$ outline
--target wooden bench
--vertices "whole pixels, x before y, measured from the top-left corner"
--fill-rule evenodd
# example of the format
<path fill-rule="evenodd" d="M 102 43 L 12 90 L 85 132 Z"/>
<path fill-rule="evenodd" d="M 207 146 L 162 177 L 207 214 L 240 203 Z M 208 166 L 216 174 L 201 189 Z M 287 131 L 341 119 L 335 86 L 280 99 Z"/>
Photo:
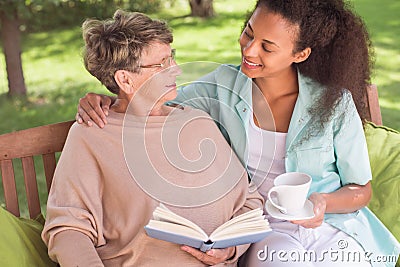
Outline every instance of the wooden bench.
<path fill-rule="evenodd" d="M 37 127 L 6 134 L 0 135 L 0 164 L 6 209 L 16 216 L 20 217 L 20 207 L 18 199 L 13 162 L 14 159 L 20 159 L 22 163 L 23 176 L 24 180 L 27 203 L 30 218 L 36 218 L 41 212 L 41 208 L 37 183 L 37 177 L 34 162 L 34 156 L 41 155 L 43 162 L 47 189 L 49 192 L 56 164 L 56 152 L 61 152 L 63 148 L 69 130 L 74 121 L 68 121 L 59 123 Z"/>
<path fill-rule="evenodd" d="M 369 121 L 370 121 L 377 125 L 382 125 L 382 119 L 379 102 L 377 86 L 376 85 L 372 85 L 367 88 L 367 99 L 366 101 L 369 113 Z"/>
<path fill-rule="evenodd" d="M 69 129 L 74 121 L 69 121 L 37 127 L 6 134 L 0 135 L 0 162 L 2 179 L 6 209 L 16 216 L 20 216 L 20 208 L 14 172 L 13 160 L 18 159 L 22 160 L 22 165 L 26 195 L 29 214 L 30 218 L 34 218 L 41 213 L 41 207 L 39 197 L 37 182 L 37 177 L 35 169 L 33 156 L 41 156 L 43 161 L 47 190 L 49 190 L 56 165 L 56 152 L 61 152 L 63 148 Z M 370 120 L 376 124 L 381 126 L 382 122 L 378 99 L 377 87 L 374 84 L 367 89 L 368 93 L 367 101 L 370 114 Z"/>

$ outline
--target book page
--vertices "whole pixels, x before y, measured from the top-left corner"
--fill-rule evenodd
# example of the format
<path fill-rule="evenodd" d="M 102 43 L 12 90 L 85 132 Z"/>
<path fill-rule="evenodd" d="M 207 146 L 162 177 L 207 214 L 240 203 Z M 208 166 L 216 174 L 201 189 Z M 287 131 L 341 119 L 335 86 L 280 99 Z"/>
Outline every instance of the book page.
<path fill-rule="evenodd" d="M 221 248 L 257 242 L 265 238 L 271 231 L 268 221 L 264 217 L 262 209 L 252 210 L 238 216 L 223 224 L 212 233 L 210 237 L 196 224 L 174 213 L 161 204 L 153 213 L 154 220 L 150 220 L 145 229 L 149 236 L 163 240 L 179 244 L 185 244 L 199 249 L 209 249 L 214 246 L 216 248 Z M 205 242 L 210 240 L 213 242 L 204 248 Z"/>
<path fill-rule="evenodd" d="M 267 232 L 271 230 L 268 222 L 265 218 L 261 209 L 257 209 L 250 211 L 240 215 L 221 225 L 210 235 L 210 240 L 215 241 L 220 240 L 226 238 L 230 238 L 256 233 Z"/>
<path fill-rule="evenodd" d="M 164 205 L 160 204 L 160 206 L 156 208 L 154 212 L 153 213 L 154 220 L 171 224 L 172 225 L 180 225 L 193 230 L 208 238 L 208 236 L 198 225 L 191 221 L 183 217 L 178 215 L 170 210 L 166 207 Z M 165 227 L 163 226 L 167 224 L 158 224 L 158 226 L 160 226 Z"/>
<path fill-rule="evenodd" d="M 258 221 L 260 221 L 261 218 L 264 219 L 263 212 L 260 208 L 258 208 L 253 210 L 252 210 L 235 217 L 221 225 L 216 229 L 215 229 L 214 233 L 218 232 L 224 229 L 229 227 L 233 224 L 237 225 L 243 222 Z"/>
<path fill-rule="evenodd" d="M 250 235 L 254 234 L 267 232 L 271 231 L 271 229 L 268 223 L 265 219 L 265 221 L 261 221 L 254 223 L 255 222 L 244 223 L 237 225 L 231 225 L 231 227 L 225 228 L 217 232 L 213 232 L 210 237 L 211 240 L 216 242 L 217 241 L 225 239 L 229 239 L 236 238 L 242 236 Z"/>

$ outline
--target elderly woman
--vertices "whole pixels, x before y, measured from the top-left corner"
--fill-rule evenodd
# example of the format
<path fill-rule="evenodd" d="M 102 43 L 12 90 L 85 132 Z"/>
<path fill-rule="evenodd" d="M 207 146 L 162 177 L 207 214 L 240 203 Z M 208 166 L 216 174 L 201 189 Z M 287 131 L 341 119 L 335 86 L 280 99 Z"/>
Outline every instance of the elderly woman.
<path fill-rule="evenodd" d="M 248 245 L 212 250 L 207 253 L 194 252 L 190 248 L 152 238 L 146 235 L 144 227 L 152 217 L 153 210 L 162 202 L 176 213 L 196 223 L 209 234 L 221 224 L 242 213 L 262 206 L 262 197 L 256 192 L 250 192 L 246 172 L 208 114 L 192 108 L 167 107 L 164 103 L 176 97 L 176 78 L 181 72 L 174 60 L 174 52 L 171 48 L 172 35 L 165 23 L 150 18 L 142 14 L 117 11 L 111 21 L 88 20 L 83 25 L 83 35 L 85 42 L 84 60 L 86 69 L 118 97 L 110 112 L 107 130 L 75 124 L 71 129 L 56 170 L 47 205 L 47 217 L 42 237 L 48 247 L 50 257 L 62 266 L 198 266 L 218 264 L 235 267 L 238 258 L 247 249 Z M 203 195 L 196 194 L 201 189 L 207 188 L 215 182 L 216 186 Z M 225 180 L 236 182 L 217 182 L 228 174 Z M 211 141 L 212 146 L 202 144 Z"/>

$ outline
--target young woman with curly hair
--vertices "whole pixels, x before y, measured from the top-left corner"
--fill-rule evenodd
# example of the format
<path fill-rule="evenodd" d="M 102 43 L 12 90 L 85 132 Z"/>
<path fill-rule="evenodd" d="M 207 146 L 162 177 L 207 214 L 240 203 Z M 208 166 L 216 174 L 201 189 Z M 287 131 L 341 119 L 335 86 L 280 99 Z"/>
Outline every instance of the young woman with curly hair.
<path fill-rule="evenodd" d="M 364 23 L 343 0 L 259 0 L 246 23 L 240 38 L 242 61 L 239 67 L 223 65 L 199 80 L 181 89 L 173 102 L 198 108 L 210 114 L 247 169 L 250 177 L 259 185 L 258 191 L 265 197 L 277 175 L 288 172 L 301 172 L 309 174 L 312 178 L 309 199 L 313 203 L 314 218 L 301 220 L 275 219 L 266 212 L 274 232 L 264 240 L 251 246 L 242 262 L 243 266 L 329 266 L 333 265 L 366 266 L 379 264 L 372 257 L 380 255 L 398 255 L 400 250 L 398 242 L 366 206 L 371 198 L 371 173 L 363 126 L 366 116 L 364 100 L 372 65 L 371 44 Z M 77 120 L 88 122 L 92 120 L 103 127 L 106 120 L 102 110 L 107 110 L 112 100 L 105 96 L 89 94 L 81 100 Z M 193 249 L 187 251 L 200 258 L 201 254 Z M 304 257 L 312 253 L 316 258 Z M 336 251 L 336 256 L 330 256 L 332 251 Z M 349 259 L 348 254 L 357 256 Z"/>

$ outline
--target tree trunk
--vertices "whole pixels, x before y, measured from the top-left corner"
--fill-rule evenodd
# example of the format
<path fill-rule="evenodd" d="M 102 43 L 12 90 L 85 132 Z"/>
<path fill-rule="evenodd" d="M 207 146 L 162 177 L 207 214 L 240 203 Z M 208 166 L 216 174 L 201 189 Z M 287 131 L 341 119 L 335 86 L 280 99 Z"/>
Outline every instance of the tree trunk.
<path fill-rule="evenodd" d="M 210 17 L 214 16 L 213 1 L 214 0 L 189 0 L 190 5 L 191 9 L 191 14 L 192 16 L 201 17 Z"/>
<path fill-rule="evenodd" d="M 19 29 L 20 23 L 16 10 L 10 13 L 12 14 L 8 14 L 4 11 L 0 11 L 1 31 L 1 37 L 3 45 L 3 51 L 5 56 L 6 66 L 8 81 L 9 90 L 8 94 L 11 96 L 20 95 L 26 95 L 26 88 L 23 73 L 22 67 L 21 52 L 21 33 Z"/>

